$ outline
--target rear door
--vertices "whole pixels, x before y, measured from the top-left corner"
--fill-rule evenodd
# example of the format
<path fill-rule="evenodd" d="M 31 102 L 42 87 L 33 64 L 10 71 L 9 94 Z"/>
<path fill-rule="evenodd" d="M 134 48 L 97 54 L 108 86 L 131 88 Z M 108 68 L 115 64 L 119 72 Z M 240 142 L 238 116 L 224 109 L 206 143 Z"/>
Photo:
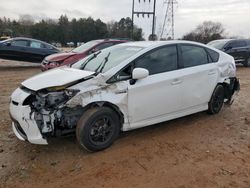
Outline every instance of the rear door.
<path fill-rule="evenodd" d="M 190 110 L 198 108 L 208 104 L 209 101 L 217 83 L 218 74 L 219 74 L 216 63 L 211 63 L 212 59 L 204 48 L 199 46 L 186 44 L 179 45 L 179 49 L 181 56 L 181 60 L 182 68 L 179 73 L 180 79 L 182 81 L 181 90 L 181 96 L 182 110 Z"/>
<path fill-rule="evenodd" d="M 42 43 L 38 41 L 30 41 L 29 45 L 28 54 L 29 52 L 29 57 L 35 59 L 40 60 L 42 59 L 49 54 L 49 50 L 46 48 L 45 44 Z"/>

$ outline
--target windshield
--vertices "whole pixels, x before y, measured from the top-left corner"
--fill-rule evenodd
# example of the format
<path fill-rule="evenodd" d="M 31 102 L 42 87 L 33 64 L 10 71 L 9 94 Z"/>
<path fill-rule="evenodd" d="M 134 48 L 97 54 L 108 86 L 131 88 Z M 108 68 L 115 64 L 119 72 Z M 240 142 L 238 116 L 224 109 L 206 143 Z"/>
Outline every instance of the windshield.
<path fill-rule="evenodd" d="M 132 56 L 138 52 L 143 49 L 143 47 L 131 46 L 122 46 L 118 45 L 108 48 L 107 48 L 94 54 L 83 59 L 72 66 L 72 68 L 80 69 L 95 72 L 101 72 L 103 73 L 107 71 L 121 63 L 123 61 Z"/>
<path fill-rule="evenodd" d="M 215 40 L 217 41 L 212 41 L 207 44 L 208 45 L 220 50 L 222 50 L 224 47 L 229 41 L 230 40 Z"/>
<path fill-rule="evenodd" d="M 99 43 L 99 41 L 91 41 L 89 42 L 88 42 L 72 50 L 72 52 L 79 53 L 81 53 L 93 47 Z"/>

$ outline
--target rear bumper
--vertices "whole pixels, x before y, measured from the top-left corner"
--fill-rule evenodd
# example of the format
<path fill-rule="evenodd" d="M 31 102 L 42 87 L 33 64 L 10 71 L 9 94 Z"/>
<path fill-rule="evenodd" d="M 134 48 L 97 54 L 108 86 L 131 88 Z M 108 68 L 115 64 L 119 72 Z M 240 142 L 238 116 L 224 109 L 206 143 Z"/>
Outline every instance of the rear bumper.
<path fill-rule="evenodd" d="M 240 82 L 238 78 L 235 77 L 233 78 L 228 79 L 231 81 L 225 86 L 225 97 L 227 100 L 226 104 L 232 104 L 233 102 L 233 97 L 235 93 L 235 92 L 239 92 L 240 90 Z"/>

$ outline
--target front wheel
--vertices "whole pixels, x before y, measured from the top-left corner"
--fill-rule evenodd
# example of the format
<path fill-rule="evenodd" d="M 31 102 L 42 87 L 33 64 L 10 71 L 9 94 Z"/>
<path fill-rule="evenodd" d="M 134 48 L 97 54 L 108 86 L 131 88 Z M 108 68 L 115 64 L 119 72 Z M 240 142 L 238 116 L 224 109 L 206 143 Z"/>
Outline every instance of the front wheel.
<path fill-rule="evenodd" d="M 77 140 L 81 146 L 88 150 L 93 152 L 103 150 L 109 147 L 115 140 L 118 136 L 120 131 L 120 124 L 118 115 L 112 110 L 110 108 L 104 107 L 98 107 L 87 110 L 80 119 L 77 124 L 76 132 L 76 136 Z"/>
<path fill-rule="evenodd" d="M 221 85 L 217 85 L 213 93 L 210 101 L 208 105 L 208 113 L 211 114 L 215 114 L 219 113 L 222 107 L 224 102 L 225 94 L 224 87 Z"/>

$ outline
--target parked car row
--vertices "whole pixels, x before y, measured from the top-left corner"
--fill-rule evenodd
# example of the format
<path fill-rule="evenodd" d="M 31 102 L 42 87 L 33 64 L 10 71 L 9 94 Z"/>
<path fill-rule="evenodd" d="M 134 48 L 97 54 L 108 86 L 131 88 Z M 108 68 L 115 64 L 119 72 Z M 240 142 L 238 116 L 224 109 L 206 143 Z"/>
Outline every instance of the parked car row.
<path fill-rule="evenodd" d="M 208 45 L 216 48 L 223 51 L 228 54 L 234 57 L 236 63 L 240 63 L 244 65 L 246 67 L 250 66 L 250 39 L 221 39 L 223 40 L 219 40 L 211 41 Z"/>
<path fill-rule="evenodd" d="M 10 114 L 12 121 L 12 127 L 15 134 L 20 140 L 26 140 L 34 144 L 48 144 L 49 137 L 56 137 L 74 133 L 80 146 L 90 151 L 100 151 L 112 145 L 119 135 L 120 131 L 127 131 L 174 119 L 202 111 L 207 111 L 211 114 L 219 113 L 224 103 L 231 104 L 235 91 L 239 90 L 240 85 L 236 75 L 235 60 L 228 54 L 209 46 L 193 42 L 182 41 L 134 42 L 124 43 L 100 50 L 96 47 L 101 41 L 93 41 L 79 48 L 68 54 L 75 56 L 82 52 L 86 57 L 70 66 L 65 66 L 42 73 L 24 81 L 11 95 L 10 108 Z M 72 58 L 66 55 L 68 59 Z"/>
<path fill-rule="evenodd" d="M 87 56 L 99 50 L 121 43 L 131 41 L 128 39 L 116 39 L 94 40 L 86 43 L 79 46 L 68 53 L 62 52 L 54 46 L 45 42 L 33 39 L 27 38 L 19 37 L 0 41 L 0 57 L 9 57 L 19 59 L 30 60 L 40 62 L 42 61 L 41 66 L 41 70 L 44 71 L 61 66 L 73 64 Z M 208 45 L 223 51 L 228 54 L 234 57 L 236 64 L 241 63 L 246 67 L 250 66 L 250 39 L 222 39 L 209 42 Z"/>
<path fill-rule="evenodd" d="M 41 67 L 42 71 L 45 71 L 56 67 L 73 64 L 87 56 L 93 53 L 111 46 L 126 42 L 128 41 L 126 40 L 110 39 L 106 39 L 104 40 L 94 40 L 86 43 L 74 49 L 70 52 L 66 53 L 66 52 L 61 53 L 57 53 L 46 57 L 41 64 Z"/>

